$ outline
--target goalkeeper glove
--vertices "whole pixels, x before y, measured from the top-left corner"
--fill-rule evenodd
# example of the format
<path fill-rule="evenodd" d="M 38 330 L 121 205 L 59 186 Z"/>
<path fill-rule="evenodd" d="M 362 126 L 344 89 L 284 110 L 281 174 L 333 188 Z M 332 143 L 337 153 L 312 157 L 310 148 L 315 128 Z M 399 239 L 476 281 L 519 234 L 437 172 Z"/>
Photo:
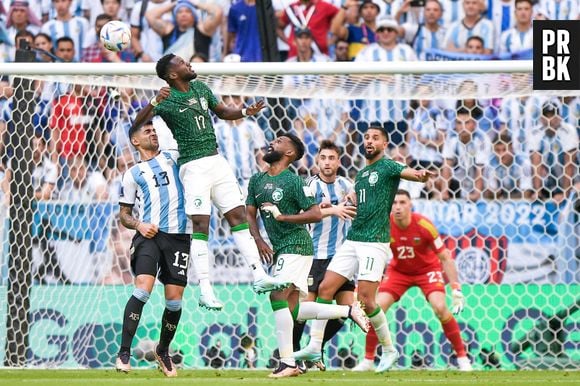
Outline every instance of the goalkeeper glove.
<path fill-rule="evenodd" d="M 281 213 L 277 206 L 272 204 L 265 204 L 261 206 L 262 211 L 266 212 L 270 214 L 276 219 L 281 215 Z"/>
<path fill-rule="evenodd" d="M 460 313 L 463 309 L 465 305 L 465 298 L 460 289 L 453 289 L 452 292 L 452 313 L 456 315 Z"/>

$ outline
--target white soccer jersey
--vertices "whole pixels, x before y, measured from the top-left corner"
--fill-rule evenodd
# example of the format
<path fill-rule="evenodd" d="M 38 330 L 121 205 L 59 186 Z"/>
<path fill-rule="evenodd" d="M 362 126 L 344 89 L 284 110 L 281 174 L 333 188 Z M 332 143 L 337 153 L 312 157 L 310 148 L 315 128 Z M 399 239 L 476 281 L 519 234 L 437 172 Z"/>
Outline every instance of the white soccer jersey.
<path fill-rule="evenodd" d="M 500 0 L 488 0 L 487 18 L 492 21 L 495 28 L 495 34 L 496 38 L 495 47 L 499 47 L 499 39 L 502 34 L 515 26 L 516 21 L 515 16 L 515 1 L 513 0 L 504 1 Z"/>
<path fill-rule="evenodd" d="M 90 41 L 89 32 L 90 28 L 87 20 L 82 17 L 74 17 L 67 21 L 62 21 L 54 19 L 47 22 L 42 26 L 42 31 L 50 37 L 56 49 L 56 41 L 60 38 L 66 36 L 71 38 L 74 42 L 75 54 L 75 61 L 79 62 L 81 58 L 82 49 L 87 47 Z"/>
<path fill-rule="evenodd" d="M 464 49 L 467 39 L 473 36 L 480 36 L 484 41 L 484 47 L 493 51 L 495 42 L 494 27 L 491 21 L 483 18 L 477 22 L 473 28 L 468 28 L 464 25 L 463 20 L 453 23 L 449 26 L 445 40 L 445 47 L 449 46 L 450 44 L 457 49 Z"/>
<path fill-rule="evenodd" d="M 463 19 L 465 14 L 464 13 L 463 2 L 460 0 L 439 0 L 443 8 L 442 23 L 443 25 L 448 26 L 455 22 L 459 21 Z"/>
<path fill-rule="evenodd" d="M 350 226 L 350 221 L 346 221 L 334 216 L 328 216 L 321 221 L 311 225 L 309 230 L 313 240 L 315 253 L 314 259 L 322 260 L 331 259 L 335 254 L 337 249 L 343 242 L 346 237 L 348 229 Z M 308 180 L 308 184 L 318 204 L 324 202 L 328 202 L 335 205 L 345 201 L 345 196 L 349 193 L 353 191 L 353 183 L 346 178 L 341 176 L 337 176 L 333 184 L 328 184 L 321 180 L 319 176 L 317 174 Z"/>
<path fill-rule="evenodd" d="M 44 184 L 47 183 L 56 185 L 58 178 L 58 167 L 51 161 L 49 157 L 44 157 L 41 163 L 35 166 L 31 174 L 32 184 L 34 191 L 41 189 Z"/>
<path fill-rule="evenodd" d="M 578 16 L 578 4 L 577 0 L 541 0 L 534 8 L 535 13 L 540 13 L 547 17 L 548 19 L 553 20 L 575 20 Z"/>
<path fill-rule="evenodd" d="M 515 28 L 512 28 L 508 30 L 503 32 L 500 39 L 500 45 L 499 52 L 500 54 L 507 53 L 515 53 L 529 49 L 533 49 L 533 28 L 530 27 L 527 31 L 521 32 Z"/>
<path fill-rule="evenodd" d="M 402 100 L 381 99 L 364 101 L 362 106 L 361 117 L 367 122 L 385 122 L 389 121 L 396 122 L 404 120 L 408 106 L 408 101 Z M 355 58 L 355 62 L 382 62 L 413 61 L 417 60 L 416 54 L 410 46 L 406 44 L 397 44 L 393 49 L 389 50 L 383 48 L 377 43 L 372 43 L 362 50 Z M 395 76 L 395 84 L 386 84 L 382 81 L 377 81 L 373 82 L 368 86 L 371 94 L 378 95 L 394 95 L 401 94 L 403 85 L 399 76 Z"/>
<path fill-rule="evenodd" d="M 179 168 L 176 161 L 169 152 L 163 151 L 153 159 L 133 165 L 123 176 L 121 196 L 119 200 L 120 204 L 134 205 L 138 211 L 138 217 L 141 221 L 158 225 L 160 231 L 167 233 L 177 234 L 192 233 L 192 227 L 191 222 L 185 212 L 185 207 L 183 187 L 179 178 Z"/>
<path fill-rule="evenodd" d="M 252 175 L 259 171 L 256 156 L 256 152 L 267 146 L 264 134 L 262 130 L 255 122 L 246 119 L 236 126 L 224 121 L 220 121 L 214 125 L 217 140 L 220 152 L 226 159 L 231 167 L 240 185 L 245 186 L 242 182 L 249 181 Z"/>

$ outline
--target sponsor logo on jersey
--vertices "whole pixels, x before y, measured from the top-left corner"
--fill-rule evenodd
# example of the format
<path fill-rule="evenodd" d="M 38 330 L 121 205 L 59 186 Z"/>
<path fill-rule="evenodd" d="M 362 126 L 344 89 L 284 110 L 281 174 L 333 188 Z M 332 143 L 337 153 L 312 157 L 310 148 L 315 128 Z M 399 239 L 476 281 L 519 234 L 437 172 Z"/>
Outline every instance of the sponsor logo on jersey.
<path fill-rule="evenodd" d="M 196 104 L 197 102 L 196 97 L 194 97 L 188 100 L 188 105 L 191 105 L 189 106 Z"/>
<path fill-rule="evenodd" d="M 273 201 L 277 203 L 281 201 L 283 197 L 283 190 L 279 188 L 277 188 L 273 191 L 272 196 Z"/>

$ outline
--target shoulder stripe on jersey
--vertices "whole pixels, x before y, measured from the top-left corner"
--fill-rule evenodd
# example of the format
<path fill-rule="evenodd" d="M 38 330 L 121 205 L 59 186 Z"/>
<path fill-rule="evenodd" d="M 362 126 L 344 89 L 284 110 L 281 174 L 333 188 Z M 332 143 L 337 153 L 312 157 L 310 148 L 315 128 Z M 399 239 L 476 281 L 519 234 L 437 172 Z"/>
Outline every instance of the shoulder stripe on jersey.
<path fill-rule="evenodd" d="M 168 204 L 170 200 L 167 184 L 164 184 L 164 179 L 156 175 L 159 180 L 155 179 L 155 181 L 159 191 L 160 209 L 160 221 L 159 228 L 164 229 L 169 229 L 169 221 Z M 161 166 L 155 157 L 148 162 L 151 169 L 155 174 L 155 170 L 162 170 Z M 165 178 L 168 178 L 166 171 L 165 173 Z"/>
<path fill-rule="evenodd" d="M 436 238 L 440 235 L 439 234 L 435 226 L 429 221 L 423 218 L 418 221 L 418 225 L 425 229 L 430 233 L 434 240 Z"/>
<path fill-rule="evenodd" d="M 148 185 L 147 183 L 139 184 L 139 181 L 144 179 L 140 174 L 141 170 L 141 164 L 136 164 L 136 167 L 131 169 L 132 176 L 136 183 L 142 187 L 143 197 L 143 217 L 142 222 L 149 223 L 151 222 L 151 199 Z"/>

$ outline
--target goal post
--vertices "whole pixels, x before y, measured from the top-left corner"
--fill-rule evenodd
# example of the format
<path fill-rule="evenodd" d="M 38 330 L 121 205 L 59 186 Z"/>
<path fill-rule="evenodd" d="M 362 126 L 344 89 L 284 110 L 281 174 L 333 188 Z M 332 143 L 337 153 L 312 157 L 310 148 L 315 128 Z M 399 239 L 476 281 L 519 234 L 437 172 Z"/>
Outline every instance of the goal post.
<path fill-rule="evenodd" d="M 260 166 L 260 153 L 277 134 L 291 129 L 306 143 L 306 156 L 294 169 L 304 177 L 317 173 L 316 154 L 321 140 L 330 138 L 344 150 L 340 172 L 352 179 L 365 163 L 360 146 L 363 131 L 379 116 L 393 143 L 387 155 L 406 164 L 433 168 L 440 176 L 431 184 L 402 184 L 412 193 L 414 209 L 432 219 L 456 262 L 468 306 L 457 319 L 476 368 L 580 368 L 578 295 L 580 288 L 578 197 L 578 150 L 563 142 L 561 159 L 538 150 L 546 114 L 556 117 L 566 131 L 577 130 L 580 119 L 580 91 L 532 91 L 532 61 L 452 61 L 446 62 L 365 63 L 195 63 L 192 68 L 223 102 L 237 106 L 262 98 L 270 104 L 258 117 L 236 122 L 214 121 L 219 148 L 231 164 L 242 187 Z M 0 299 L 7 299 L 0 314 L 0 360 L 7 366 L 74 368 L 112 368 L 120 341 L 123 308 L 132 290 L 130 251 L 132 234 L 117 219 L 120 175 L 138 160 L 128 138 L 128 129 L 138 112 L 164 84 L 155 74 L 155 64 L 0 63 L 0 71 L 15 86 L 0 88 L 0 135 L 13 141 L 1 143 L 3 182 L 12 188 L 0 191 Z M 184 299 L 183 317 L 171 348 L 184 368 L 218 367 L 245 368 L 251 362 L 261 369 L 276 364 L 274 323 L 267 297 L 252 293 L 250 271 L 236 248 L 224 219 L 213 215 L 209 243 L 212 259 L 210 274 L 225 310 L 220 313 L 203 312 L 197 305 L 197 279 L 192 267 Z M 438 321 L 420 291 L 412 289 L 387 314 L 396 347 L 402 354 L 398 366 L 447 368 L 456 362 Z M 164 300 L 161 286 L 157 285 L 145 310 L 133 345 L 133 367 L 149 368 L 152 346 L 159 336 L 159 321 Z M 326 347 L 327 364 L 333 368 L 349 368 L 364 356 L 364 336 L 348 323 Z M 483 149 L 456 156 L 450 138 L 457 137 L 456 112 L 467 108 L 475 122 Z M 441 197 L 444 161 L 453 157 L 479 160 L 450 175 L 457 185 L 457 197 Z M 28 304 L 20 304 L 9 294 L 13 278 L 30 287 Z M 503 145 L 514 158 L 513 174 L 505 173 L 498 155 Z M 468 194 L 480 177 L 470 169 L 479 166 L 485 192 L 475 199 Z M 534 193 L 553 190 L 553 183 L 565 190 L 566 196 L 557 200 Z M 31 175 L 7 179 L 17 163 Z M 30 255 L 29 264 L 13 265 L 16 254 Z M 83 137 L 68 148 L 56 142 L 71 141 L 70 132 Z M 23 197 L 35 197 L 30 210 L 23 215 Z M 17 150 L 19 140 L 30 144 L 31 150 L 22 155 Z M 544 157 L 539 165 L 531 163 L 531 149 Z M 570 168 L 563 155 L 572 155 L 577 169 Z M 13 330 L 29 339 L 14 338 Z M 159 134 L 164 126 L 156 121 Z"/>

